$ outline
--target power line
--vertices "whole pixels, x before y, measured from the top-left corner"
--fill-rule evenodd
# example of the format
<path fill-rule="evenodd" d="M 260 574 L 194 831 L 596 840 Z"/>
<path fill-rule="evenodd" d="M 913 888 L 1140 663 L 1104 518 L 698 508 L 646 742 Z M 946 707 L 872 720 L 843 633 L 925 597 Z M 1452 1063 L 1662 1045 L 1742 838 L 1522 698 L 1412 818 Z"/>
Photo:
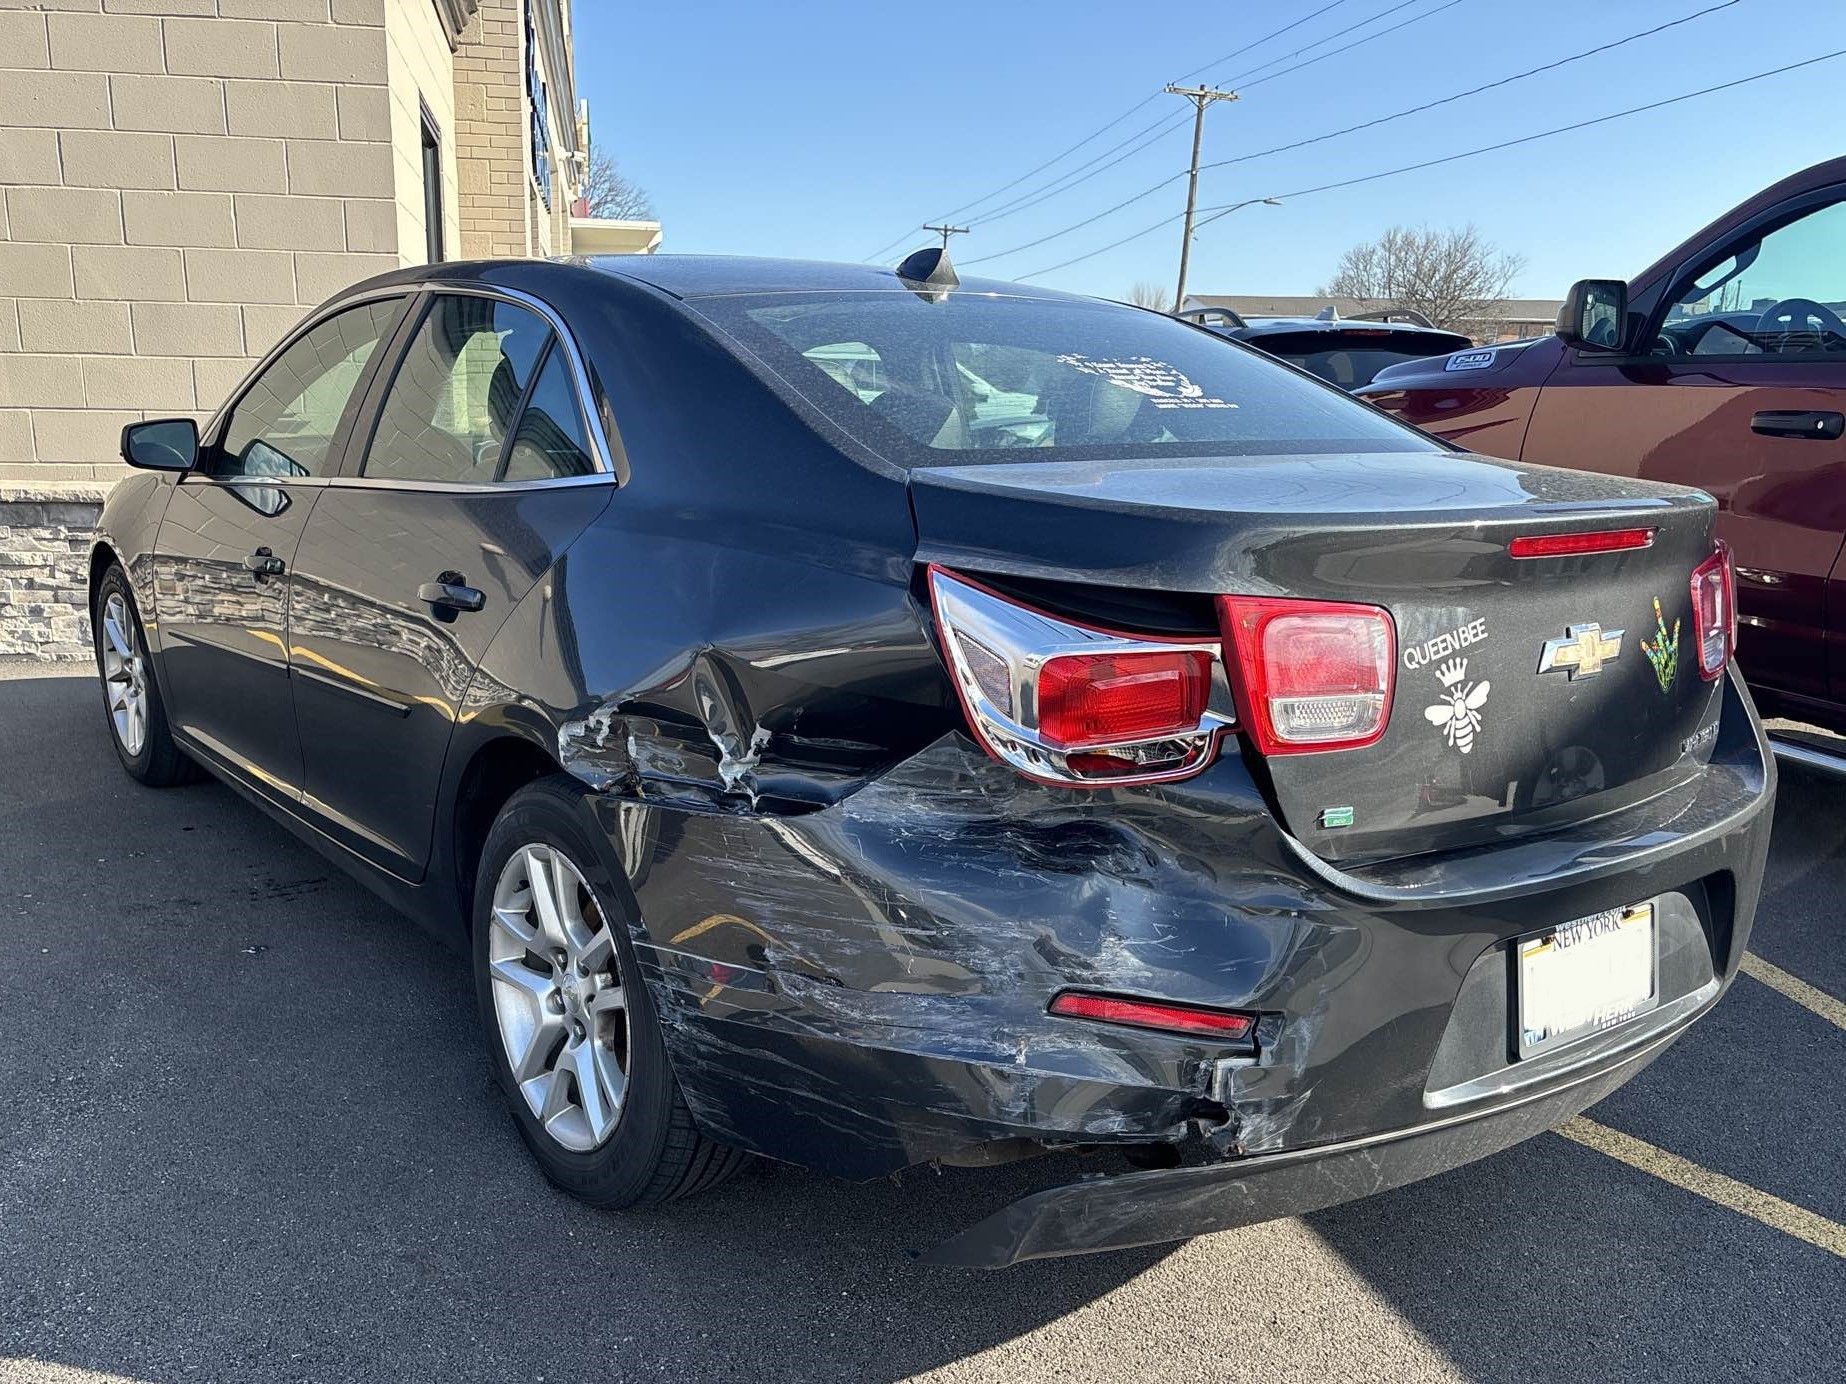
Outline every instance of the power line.
<path fill-rule="evenodd" d="M 1278 201 L 1287 202 L 1315 194 L 1363 184 L 1541 140 L 1556 135 L 1601 125 L 1618 119 L 1655 110 L 1846 56 L 1846 49 L 1842 49 L 1733 80 L 1597 117 L 1434 159 L 1286 193 L 1273 194 Z M 1106 245 L 1051 266 L 1018 276 L 1019 281 L 1026 281 L 1066 268 L 1144 237 L 1180 219 L 1183 213 L 1176 213 Z M 1205 209 L 1215 213 L 1199 223 L 1199 229 L 1247 202 Z"/>
<path fill-rule="evenodd" d="M 1010 201 L 975 219 L 976 223 L 984 227 L 993 222 L 1040 204 L 1126 160 L 1186 124 L 1186 117 L 1182 114 L 1177 116 L 1164 116 L 1045 185 Z"/>
<path fill-rule="evenodd" d="M 1163 92 L 1153 92 L 1104 125 L 1061 152 L 1011 181 L 944 214 L 942 221 L 964 213 L 1009 191 L 1055 165 L 1121 124 L 1141 110 L 1154 103 Z M 1292 22 L 1180 76 L 1176 81 L 1183 81 L 1238 57 L 1350 1 L 1330 0 L 1330 2 Z M 905 241 L 910 233 L 906 232 L 865 258 L 876 260 Z"/>
<path fill-rule="evenodd" d="M 1734 6 L 1742 0 L 1721 0 L 1721 2 L 1644 30 L 1635 32 L 1592 48 L 1426 103 L 1338 130 L 1204 165 L 1202 171 L 1257 159 L 1281 152 L 1288 152 L 1424 112 L 1595 56 Z"/>
<path fill-rule="evenodd" d="M 1306 59 L 1301 62 L 1250 80 L 1238 79 L 1246 86 L 1254 86 L 1291 73 L 1400 30 L 1410 25 L 1432 17 L 1463 2 L 1463 0 L 1447 0 L 1433 9 L 1410 17 L 1390 27 L 1365 36 L 1350 43 Z M 1388 14 L 1395 10 L 1383 12 Z"/>
<path fill-rule="evenodd" d="M 975 223 L 982 226 L 1041 204 L 1089 180 L 1114 167 L 1173 132 L 1183 127 L 1186 121 L 1182 118 L 1170 121 L 1156 121 L 1105 151 L 1048 183 L 975 218 Z M 1426 18 L 1431 17 L 1442 10 L 1462 2 L 1462 0 L 1447 0 L 1446 4 L 1401 22 L 1390 28 L 1364 37 L 1335 51 L 1342 52 Z M 1422 0 L 1403 0 L 1398 4 L 1323 39 L 1294 52 L 1304 52 L 1320 43 L 1330 42 L 1358 28 Z M 1194 71 L 1203 71 L 1227 61 L 1232 54 Z M 1260 72 L 1262 68 L 1273 64 L 1263 64 L 1252 70 Z M 1177 174 L 1165 181 L 1173 181 L 1185 174 Z M 1284 61 L 1292 53 L 1274 61 Z M 1131 144 L 1124 152 L 1116 153 Z M 1333 56 L 1329 53 L 1321 56 Z"/>
<path fill-rule="evenodd" d="M 1626 45 L 1739 4 L 1742 0 L 1724 0 L 1717 4 L 1548 63 L 1429 102 L 1348 127 L 1265 149 L 1202 165 L 1201 172 L 1295 150 L 1411 116 L 1502 87 Z M 963 263 L 972 265 L 1004 257 L 1030 249 L 1081 230 L 1159 192 L 1188 175 L 1182 170 L 1087 218 L 1027 242 Z M 998 217 L 983 219 L 982 224 Z"/>
<path fill-rule="evenodd" d="M 1398 0 L 1398 2 L 1339 31 L 1308 43 L 1299 48 L 1260 63 L 1230 79 L 1231 83 L 1241 83 L 1270 67 L 1301 55 L 1325 44 L 1333 42 L 1358 29 L 1366 27 L 1413 4 L 1422 3 L 1422 0 Z M 1354 46 L 1380 36 L 1387 30 L 1356 40 Z"/>

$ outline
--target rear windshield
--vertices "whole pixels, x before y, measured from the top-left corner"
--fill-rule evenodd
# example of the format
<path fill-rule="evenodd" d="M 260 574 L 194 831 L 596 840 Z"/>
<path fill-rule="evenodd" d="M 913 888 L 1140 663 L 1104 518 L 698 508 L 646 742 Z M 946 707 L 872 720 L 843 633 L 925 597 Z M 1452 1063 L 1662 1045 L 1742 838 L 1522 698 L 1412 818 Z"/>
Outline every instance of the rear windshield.
<path fill-rule="evenodd" d="M 1136 456 L 1435 450 L 1437 445 L 1378 413 L 1219 336 L 1151 312 L 1108 304 L 961 293 L 935 303 L 911 292 L 731 295 L 700 299 L 693 306 L 773 371 L 772 383 L 797 403 L 812 407 L 858 442 L 899 465 L 938 465 L 980 460 L 1070 459 L 1093 455 Z"/>

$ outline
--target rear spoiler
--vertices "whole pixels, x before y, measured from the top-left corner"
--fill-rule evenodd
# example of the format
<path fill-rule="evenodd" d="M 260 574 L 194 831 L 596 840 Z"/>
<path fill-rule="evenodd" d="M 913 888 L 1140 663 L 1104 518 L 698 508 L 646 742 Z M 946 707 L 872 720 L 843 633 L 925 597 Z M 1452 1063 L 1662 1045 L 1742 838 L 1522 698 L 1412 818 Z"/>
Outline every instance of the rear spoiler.
<path fill-rule="evenodd" d="M 1427 315 L 1418 310 L 1405 308 L 1392 308 L 1352 314 L 1343 320 L 1353 320 L 1374 321 L 1388 324 L 1399 323 L 1434 329 L 1436 325 Z"/>

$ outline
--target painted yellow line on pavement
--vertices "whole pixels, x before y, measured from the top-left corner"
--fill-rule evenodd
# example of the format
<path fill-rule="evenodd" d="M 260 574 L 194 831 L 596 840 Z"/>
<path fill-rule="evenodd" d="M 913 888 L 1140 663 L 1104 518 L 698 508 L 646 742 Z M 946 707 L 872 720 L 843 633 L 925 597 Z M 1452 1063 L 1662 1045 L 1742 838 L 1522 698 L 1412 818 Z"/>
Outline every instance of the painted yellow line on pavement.
<path fill-rule="evenodd" d="M 1689 1192 L 1840 1257 L 1846 1259 L 1846 1226 L 1799 1206 L 1712 1171 L 1679 1156 L 1579 1115 L 1558 1128 L 1557 1133 Z"/>
<path fill-rule="evenodd" d="M 1765 984 L 1841 1029 L 1846 1031 L 1846 1003 L 1779 968 L 1753 953 L 1745 952 L 1740 967 L 1744 973 Z"/>

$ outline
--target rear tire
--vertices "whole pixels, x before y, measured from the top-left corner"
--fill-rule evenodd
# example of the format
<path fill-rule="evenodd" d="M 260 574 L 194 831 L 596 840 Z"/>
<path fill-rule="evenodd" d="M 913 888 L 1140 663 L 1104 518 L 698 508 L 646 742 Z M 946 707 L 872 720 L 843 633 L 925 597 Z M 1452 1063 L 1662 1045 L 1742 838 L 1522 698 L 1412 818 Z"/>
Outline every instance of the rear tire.
<path fill-rule="evenodd" d="M 697 1129 L 672 1074 L 659 1021 L 630 941 L 630 918 L 604 864 L 609 847 L 598 843 L 580 784 L 561 773 L 523 788 L 503 808 L 485 840 L 474 889 L 472 950 L 477 997 L 490 1060 L 523 1140 L 553 1185 L 603 1209 L 653 1205 L 706 1190 L 737 1172 L 748 1155 L 709 1139 Z"/>
<path fill-rule="evenodd" d="M 174 742 L 149 654 L 145 634 L 126 575 L 119 564 L 112 564 L 99 583 L 92 615 L 93 643 L 111 741 L 123 766 L 131 777 L 149 787 L 166 787 L 196 779 L 200 772 Z"/>

